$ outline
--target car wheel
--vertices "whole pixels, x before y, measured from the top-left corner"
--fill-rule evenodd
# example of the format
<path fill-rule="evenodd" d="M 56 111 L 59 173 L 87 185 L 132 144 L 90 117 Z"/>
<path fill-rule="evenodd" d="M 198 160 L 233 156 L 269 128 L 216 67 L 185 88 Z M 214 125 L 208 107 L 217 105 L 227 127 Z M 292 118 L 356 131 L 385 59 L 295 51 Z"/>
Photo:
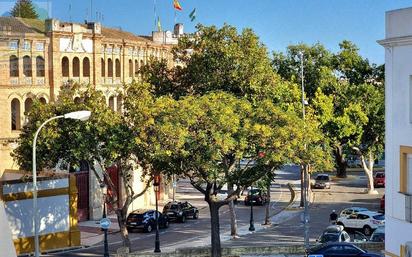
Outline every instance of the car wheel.
<path fill-rule="evenodd" d="M 185 223 L 186 221 L 186 217 L 187 216 L 183 215 L 180 220 L 182 222 L 180 223 Z"/>
<path fill-rule="evenodd" d="M 151 232 L 153 228 L 151 224 L 148 224 L 145 228 L 145 232 L 150 233 Z"/>
<path fill-rule="evenodd" d="M 199 215 L 199 213 L 200 212 L 196 211 L 193 216 L 193 219 L 198 219 Z"/>
<path fill-rule="evenodd" d="M 372 234 L 372 230 L 370 226 L 364 226 L 363 231 L 366 236 L 370 236 Z"/>
<path fill-rule="evenodd" d="M 164 228 L 168 228 L 169 226 L 169 222 L 167 219 L 164 224 Z"/>

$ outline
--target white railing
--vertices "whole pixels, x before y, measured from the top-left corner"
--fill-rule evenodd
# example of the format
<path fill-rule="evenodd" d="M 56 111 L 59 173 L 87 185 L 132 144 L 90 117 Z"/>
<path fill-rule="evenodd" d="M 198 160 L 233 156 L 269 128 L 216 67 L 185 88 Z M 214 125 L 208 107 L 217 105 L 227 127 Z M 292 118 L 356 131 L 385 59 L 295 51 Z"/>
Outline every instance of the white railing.
<path fill-rule="evenodd" d="M 38 77 L 36 80 L 36 85 L 44 85 L 45 83 L 45 78 L 43 77 Z"/>
<path fill-rule="evenodd" d="M 114 83 L 115 84 L 121 84 L 121 79 L 119 78 L 115 78 Z"/>
<path fill-rule="evenodd" d="M 111 78 L 106 78 L 106 84 L 113 84 L 113 79 Z"/>
<path fill-rule="evenodd" d="M 10 78 L 10 84 L 13 85 L 18 85 L 19 84 L 19 80 L 16 76 L 15 78 Z"/>
<path fill-rule="evenodd" d="M 25 77 L 27 78 L 23 78 L 20 82 L 21 85 L 31 85 L 32 83 L 32 78 L 30 77 Z"/>

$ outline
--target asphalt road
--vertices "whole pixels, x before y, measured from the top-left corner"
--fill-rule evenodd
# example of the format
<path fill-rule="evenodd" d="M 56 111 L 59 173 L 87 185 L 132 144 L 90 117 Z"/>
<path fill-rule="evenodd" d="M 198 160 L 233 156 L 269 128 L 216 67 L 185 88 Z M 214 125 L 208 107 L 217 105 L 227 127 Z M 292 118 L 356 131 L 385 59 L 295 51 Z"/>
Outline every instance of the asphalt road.
<path fill-rule="evenodd" d="M 207 244 L 210 240 L 210 217 L 209 210 L 202 198 L 202 196 L 199 192 L 192 188 L 188 181 L 183 180 L 178 182 L 178 186 L 176 195 L 176 199 L 180 201 L 188 200 L 194 205 L 200 207 L 200 212 L 199 219 L 195 220 L 188 219 L 185 223 L 171 223 L 169 228 L 160 230 L 161 249 L 167 248 L 171 249 L 185 245 L 185 242 L 192 241 L 201 241 Z M 145 233 L 137 231 L 129 234 L 132 245 L 132 251 L 144 252 L 145 251 L 153 251 L 154 247 L 155 233 Z M 290 198 L 290 192 L 286 187 L 282 187 L 278 184 L 274 183 L 272 186 L 272 194 L 271 192 L 272 201 L 270 210 L 271 214 L 277 213 L 285 207 Z M 68 252 L 51 253 L 43 256 L 102 256 L 103 250 L 103 242 L 89 247 Z M 238 227 L 248 226 L 250 221 L 250 206 L 245 206 L 242 200 L 235 206 L 238 224 Z M 223 206 L 220 210 L 220 224 L 221 234 L 230 231 L 230 219 L 228 206 Z M 108 235 L 109 246 L 109 250 L 111 254 L 115 253 L 118 248 L 122 246 L 121 238 L 119 233 L 114 233 Z M 265 215 L 265 206 L 254 206 L 254 219 L 256 223 L 263 223 Z M 297 179 L 295 172 L 287 172 L 278 180 L 283 184 L 287 181 Z M 193 246 L 189 243 L 188 246 Z"/>

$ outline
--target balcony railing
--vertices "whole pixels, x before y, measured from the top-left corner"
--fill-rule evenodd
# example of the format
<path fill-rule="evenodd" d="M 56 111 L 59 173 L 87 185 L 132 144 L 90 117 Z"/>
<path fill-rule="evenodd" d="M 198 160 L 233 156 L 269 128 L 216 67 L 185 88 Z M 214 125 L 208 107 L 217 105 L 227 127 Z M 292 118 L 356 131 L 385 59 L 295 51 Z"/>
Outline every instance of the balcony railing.
<path fill-rule="evenodd" d="M 32 85 L 32 78 L 30 77 L 25 77 L 27 78 L 23 78 L 20 82 L 21 85 Z"/>
<path fill-rule="evenodd" d="M 36 85 L 44 85 L 45 83 L 45 78 L 43 77 L 39 77 L 37 78 L 36 79 Z"/>
<path fill-rule="evenodd" d="M 19 80 L 16 76 L 15 78 L 10 78 L 10 84 L 13 85 L 18 85 L 19 84 Z"/>

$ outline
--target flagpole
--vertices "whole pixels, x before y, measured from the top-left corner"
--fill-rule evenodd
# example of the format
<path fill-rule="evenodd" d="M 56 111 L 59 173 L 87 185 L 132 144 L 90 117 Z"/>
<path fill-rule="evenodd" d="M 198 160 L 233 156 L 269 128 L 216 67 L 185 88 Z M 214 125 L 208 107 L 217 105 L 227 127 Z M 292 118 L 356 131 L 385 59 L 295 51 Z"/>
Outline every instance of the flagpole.
<path fill-rule="evenodd" d="M 152 1 L 154 2 L 154 31 L 156 31 L 156 26 L 157 24 L 156 19 L 157 15 L 156 8 L 156 0 Z"/>

